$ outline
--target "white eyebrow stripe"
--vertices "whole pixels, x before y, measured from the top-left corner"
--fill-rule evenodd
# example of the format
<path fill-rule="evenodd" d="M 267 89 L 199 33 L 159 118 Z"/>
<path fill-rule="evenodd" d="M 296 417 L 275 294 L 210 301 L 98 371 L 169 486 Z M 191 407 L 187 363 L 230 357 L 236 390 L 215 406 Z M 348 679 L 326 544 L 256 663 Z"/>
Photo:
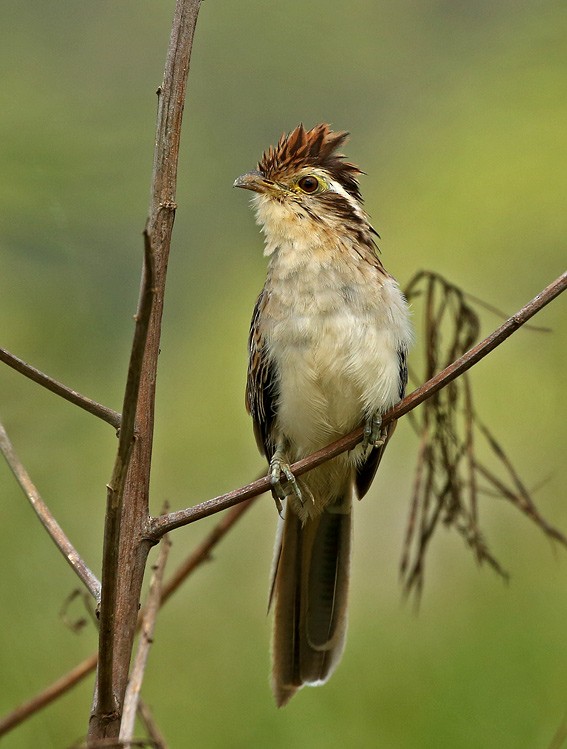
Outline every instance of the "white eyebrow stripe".
<path fill-rule="evenodd" d="M 326 178 L 327 183 L 332 190 L 343 197 L 353 209 L 356 215 L 362 220 L 367 221 L 367 218 L 358 201 L 353 196 L 349 194 L 339 182 Z"/>

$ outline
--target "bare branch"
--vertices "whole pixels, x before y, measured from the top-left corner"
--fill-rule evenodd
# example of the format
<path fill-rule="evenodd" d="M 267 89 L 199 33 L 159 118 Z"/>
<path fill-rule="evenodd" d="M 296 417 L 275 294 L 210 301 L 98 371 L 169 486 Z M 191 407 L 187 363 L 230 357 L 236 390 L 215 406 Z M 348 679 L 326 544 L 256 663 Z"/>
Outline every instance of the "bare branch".
<path fill-rule="evenodd" d="M 177 0 L 162 85 L 158 92 L 158 108 L 149 216 L 144 234 L 145 263 L 140 304 L 125 397 L 118 455 L 108 493 L 103 566 L 98 684 L 89 727 L 89 740 L 118 736 L 121 707 L 126 687 L 138 612 L 138 605 L 147 555 L 153 542 L 143 536 L 148 520 L 148 503 L 154 420 L 156 379 L 167 268 L 176 206 L 175 201 L 181 126 L 193 39 L 201 0 Z"/>
<path fill-rule="evenodd" d="M 232 508 L 223 517 L 220 521 L 205 538 L 201 544 L 185 559 L 165 585 L 162 592 L 162 604 L 169 599 L 192 572 L 203 563 L 210 560 L 212 550 L 228 532 L 257 498 L 253 497 Z"/>
<path fill-rule="evenodd" d="M 116 615 L 119 581 L 120 540 L 122 527 L 124 496 L 135 437 L 136 416 L 139 402 L 143 365 L 154 293 L 154 264 L 150 242 L 146 233 L 145 240 L 144 268 L 141 291 L 124 400 L 122 423 L 117 455 L 112 476 L 108 486 L 104 536 L 99 639 L 99 659 L 97 681 L 97 706 L 100 713 L 107 716 L 114 715 L 119 711 L 114 684 L 114 648 L 116 629 Z M 147 493 L 143 498 L 147 512 Z"/>
<path fill-rule="evenodd" d="M 565 272 L 485 339 L 414 391 L 382 416 L 382 421 L 384 426 L 408 413 L 469 369 L 499 345 L 545 306 L 563 292 L 567 286 L 567 272 Z M 182 526 L 189 524 L 265 492 L 270 488 L 269 478 L 265 477 L 240 488 L 219 496 L 193 507 L 152 518 L 147 531 L 147 538 L 156 541 L 165 533 Z M 351 449 L 362 440 L 364 430 L 360 427 L 344 437 L 290 466 L 295 476 L 299 476 L 344 452 Z"/>
<path fill-rule="evenodd" d="M 497 496 L 506 498 L 543 530 L 545 534 L 567 547 L 567 540 L 566 536 L 548 523 L 541 515 L 524 489 L 518 489 L 516 493 L 510 491 L 508 487 L 483 465 L 475 461 L 475 469 L 490 482 L 497 491 Z"/>
<path fill-rule="evenodd" d="M 497 307 L 474 295 L 468 292 L 463 291 L 464 298 L 465 297 L 476 305 L 483 308 L 494 315 L 504 320 L 508 318 L 509 314 L 503 311 Z M 525 330 L 529 330 L 533 332 L 544 333 L 551 333 L 553 329 L 543 326 L 538 326 L 530 324 L 526 324 L 524 327 Z"/>
<path fill-rule="evenodd" d="M 159 540 L 161 536 L 173 529 L 184 526 L 227 509 L 247 500 L 258 496 L 271 489 L 270 480 L 267 476 L 256 480 L 242 487 L 183 510 L 175 511 L 159 517 L 151 519 L 148 525 L 147 538 L 154 542 Z M 357 444 L 362 438 L 362 428 L 359 429 L 338 441 L 306 458 L 308 462 L 306 468 L 301 465 L 302 461 L 294 464 L 292 468 L 295 475 L 299 475 L 324 462 Z"/>
<path fill-rule="evenodd" d="M 120 729 L 119 738 L 126 742 L 133 738 L 136 714 L 138 707 L 140 693 L 148 657 L 153 638 L 157 614 L 161 604 L 162 588 L 162 583 L 164 571 L 171 544 L 167 535 L 163 538 L 157 562 L 155 566 L 140 627 L 141 631 L 138 649 L 131 671 L 124 701 L 123 714 Z"/>
<path fill-rule="evenodd" d="M 156 749 L 167 749 L 167 744 L 155 721 L 148 705 L 141 699 L 138 701 L 138 716 L 142 722 L 150 739 L 154 742 Z"/>
<path fill-rule="evenodd" d="M 121 414 L 111 409 L 106 407 L 53 379 L 47 375 L 4 349 L 0 347 L 0 360 L 17 371 L 50 391 L 108 423 L 116 429 L 120 428 Z"/>
<path fill-rule="evenodd" d="M 101 587 L 100 583 L 76 550 L 58 523 L 41 497 L 38 491 L 17 455 L 3 425 L 0 422 L 0 450 L 4 456 L 13 474 L 45 529 L 71 567 L 98 603 L 100 599 Z"/>

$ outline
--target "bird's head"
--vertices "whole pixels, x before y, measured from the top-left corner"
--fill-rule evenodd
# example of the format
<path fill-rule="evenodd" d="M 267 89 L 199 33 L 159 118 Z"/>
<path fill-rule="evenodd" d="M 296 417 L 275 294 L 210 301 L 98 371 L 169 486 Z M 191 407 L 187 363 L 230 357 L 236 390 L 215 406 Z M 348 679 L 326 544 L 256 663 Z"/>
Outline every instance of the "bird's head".
<path fill-rule="evenodd" d="M 337 151 L 348 138 L 348 132 L 333 132 L 327 124 L 320 124 L 307 131 L 301 124 L 287 135 L 283 134 L 276 146 L 272 146 L 263 154 L 256 169 L 237 178 L 233 186 L 253 191 L 258 221 L 267 237 L 266 254 L 270 254 L 287 241 L 293 244 L 322 241 L 330 236 L 355 235 L 373 244 L 371 234 L 375 234 L 362 207 L 362 200 L 357 177 L 363 172 Z"/>

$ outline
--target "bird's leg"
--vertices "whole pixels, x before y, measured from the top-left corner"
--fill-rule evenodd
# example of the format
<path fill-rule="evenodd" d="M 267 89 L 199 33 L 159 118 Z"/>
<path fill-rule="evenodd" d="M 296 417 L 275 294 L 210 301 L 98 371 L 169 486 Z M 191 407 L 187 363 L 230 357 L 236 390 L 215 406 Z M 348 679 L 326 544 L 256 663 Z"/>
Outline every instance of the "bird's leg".
<path fill-rule="evenodd" d="M 285 443 L 279 442 L 275 452 L 270 461 L 270 469 L 269 474 L 272 487 L 272 491 L 278 512 L 281 516 L 282 508 L 281 500 L 285 500 L 288 495 L 294 495 L 303 506 L 303 496 L 296 479 L 286 459 L 285 448 Z M 286 481 L 282 483 L 281 478 L 282 472 L 285 477 Z"/>
<path fill-rule="evenodd" d="M 387 429 L 382 427 L 382 418 L 380 412 L 376 411 L 366 420 L 364 428 L 364 437 L 362 442 L 364 449 L 381 447 L 385 444 L 387 436 Z"/>

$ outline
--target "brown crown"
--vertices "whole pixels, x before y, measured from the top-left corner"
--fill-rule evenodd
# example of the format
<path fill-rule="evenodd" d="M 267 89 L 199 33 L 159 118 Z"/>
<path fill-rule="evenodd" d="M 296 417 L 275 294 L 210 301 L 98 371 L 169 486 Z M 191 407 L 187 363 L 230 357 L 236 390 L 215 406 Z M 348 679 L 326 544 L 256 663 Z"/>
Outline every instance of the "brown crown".
<path fill-rule="evenodd" d="M 301 168 L 307 166 L 315 166 L 327 171 L 357 200 L 362 201 L 357 176 L 363 173 L 357 166 L 344 160 L 344 156 L 335 152 L 348 140 L 348 132 L 344 131 L 333 132 L 327 124 L 322 123 L 306 131 L 301 123 L 289 135 L 283 134 L 276 146 L 270 146 L 258 163 L 258 169 L 266 178 L 274 180 L 291 175 Z"/>

